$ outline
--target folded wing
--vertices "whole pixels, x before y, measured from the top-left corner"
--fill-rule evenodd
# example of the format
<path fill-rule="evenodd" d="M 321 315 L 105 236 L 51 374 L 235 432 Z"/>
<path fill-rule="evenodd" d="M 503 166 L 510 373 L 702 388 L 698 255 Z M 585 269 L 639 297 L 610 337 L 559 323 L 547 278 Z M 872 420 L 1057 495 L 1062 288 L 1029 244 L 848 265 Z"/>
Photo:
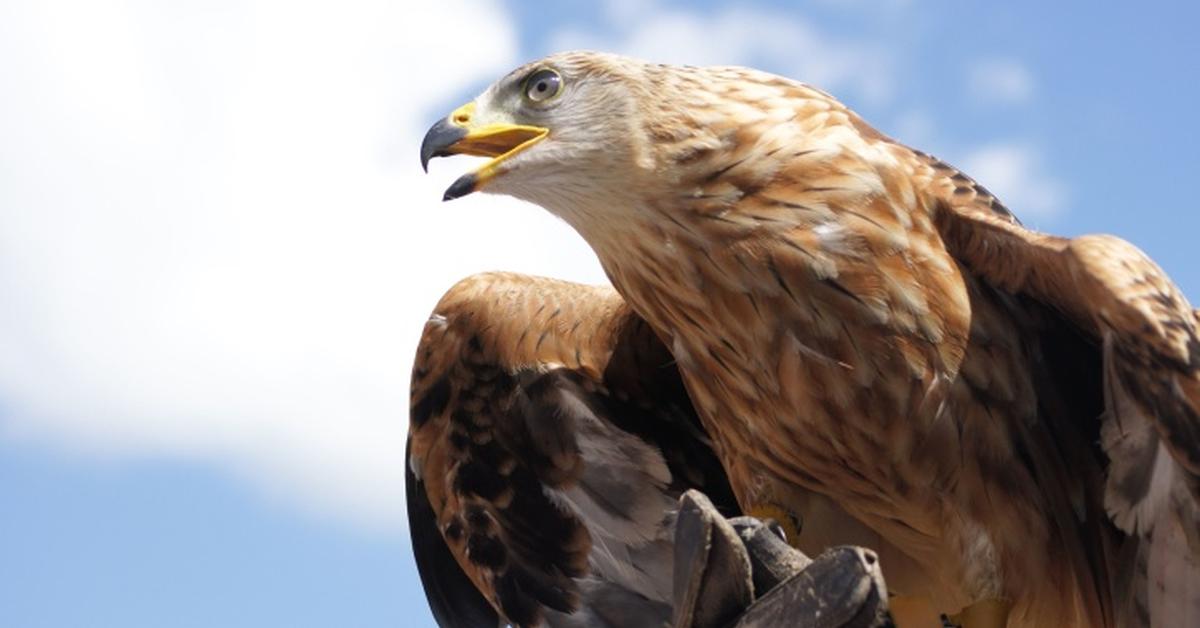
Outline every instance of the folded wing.
<path fill-rule="evenodd" d="M 678 497 L 686 488 L 699 488 L 732 513 L 734 503 L 724 475 L 701 429 L 667 349 L 612 289 L 509 274 L 485 274 L 462 281 L 443 297 L 425 328 L 414 366 L 409 444 L 408 501 L 414 548 L 429 602 L 439 623 L 448 626 L 496 625 L 613 626 L 667 622 L 670 616 L 673 520 Z"/>

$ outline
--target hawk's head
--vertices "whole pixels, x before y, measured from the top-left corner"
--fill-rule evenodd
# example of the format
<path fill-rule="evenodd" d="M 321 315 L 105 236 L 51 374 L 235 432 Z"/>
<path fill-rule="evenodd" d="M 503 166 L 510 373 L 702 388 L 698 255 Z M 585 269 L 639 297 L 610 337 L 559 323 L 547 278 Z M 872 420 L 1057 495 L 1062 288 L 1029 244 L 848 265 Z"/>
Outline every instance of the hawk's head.
<path fill-rule="evenodd" d="M 614 55 L 576 52 L 554 55 L 518 68 L 485 90 L 481 95 L 435 124 L 428 132 L 420 149 L 423 167 L 433 157 L 462 154 L 492 157 L 486 164 L 458 179 L 445 193 L 446 201 L 477 191 L 507 194 L 554 209 L 565 201 L 578 202 L 583 197 L 610 192 L 614 184 L 627 185 L 644 174 L 631 171 L 648 162 L 638 154 L 645 97 L 642 80 L 646 64 Z"/>

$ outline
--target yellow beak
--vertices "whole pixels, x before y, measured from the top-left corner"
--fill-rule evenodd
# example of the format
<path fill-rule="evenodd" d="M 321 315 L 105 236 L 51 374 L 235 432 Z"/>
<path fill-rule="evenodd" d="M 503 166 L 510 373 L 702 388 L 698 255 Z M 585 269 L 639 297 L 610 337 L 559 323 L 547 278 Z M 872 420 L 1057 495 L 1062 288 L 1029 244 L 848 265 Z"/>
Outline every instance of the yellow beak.
<path fill-rule="evenodd" d="M 489 157 L 493 158 L 475 171 L 464 175 L 454 182 L 446 191 L 443 200 L 452 200 L 480 189 L 489 181 L 499 174 L 502 163 L 545 138 L 550 130 L 542 127 L 496 122 L 480 125 L 474 123 L 475 104 L 469 103 L 433 125 L 424 137 L 421 148 L 421 166 L 427 170 L 428 162 L 435 157 L 459 154 Z"/>

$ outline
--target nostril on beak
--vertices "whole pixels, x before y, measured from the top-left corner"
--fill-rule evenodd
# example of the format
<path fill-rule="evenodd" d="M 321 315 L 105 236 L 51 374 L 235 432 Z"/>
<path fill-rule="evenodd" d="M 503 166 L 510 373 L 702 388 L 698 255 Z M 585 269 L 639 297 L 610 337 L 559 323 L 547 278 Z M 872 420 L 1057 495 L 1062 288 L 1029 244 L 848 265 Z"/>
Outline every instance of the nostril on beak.
<path fill-rule="evenodd" d="M 471 120 L 476 105 L 472 102 L 464 105 L 453 111 L 449 117 L 448 123 L 461 128 L 467 127 Z"/>

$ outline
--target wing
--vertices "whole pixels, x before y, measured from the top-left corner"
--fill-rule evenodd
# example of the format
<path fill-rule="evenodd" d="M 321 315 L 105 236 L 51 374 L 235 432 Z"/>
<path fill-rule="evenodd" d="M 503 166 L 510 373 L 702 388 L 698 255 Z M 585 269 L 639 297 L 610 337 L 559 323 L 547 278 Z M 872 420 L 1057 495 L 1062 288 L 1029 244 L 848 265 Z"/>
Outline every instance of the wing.
<path fill-rule="evenodd" d="M 1042 306 L 1062 323 L 1057 335 L 1077 333 L 1087 340 L 1058 355 L 1057 370 L 1097 371 L 1096 400 L 1077 399 L 1078 404 L 1098 407 L 1101 420 L 1089 415 L 1078 433 L 1089 434 L 1099 427 L 1099 441 L 1107 461 L 1102 500 L 1110 519 L 1128 536 L 1111 574 L 1116 617 L 1126 625 L 1183 626 L 1200 624 L 1200 316 L 1161 269 L 1132 244 L 1111 236 L 1089 236 L 1067 239 L 1032 232 L 991 207 L 986 194 L 955 194 L 957 176 L 941 178 L 943 205 L 938 208 L 937 225 L 949 250 L 967 269 L 992 286 Z M 1040 342 L 1045 347 L 1058 341 L 1045 334 Z"/>
<path fill-rule="evenodd" d="M 670 354 L 644 322 L 611 289 L 508 274 L 484 274 L 460 282 L 443 297 L 425 328 L 414 366 L 410 420 L 408 500 L 414 550 L 430 604 L 441 626 L 494 625 L 500 619 L 517 625 L 610 626 L 641 624 L 654 617 L 670 620 L 673 518 L 680 493 L 697 487 L 733 513 L 733 496 L 684 390 Z"/>
<path fill-rule="evenodd" d="M 434 617 L 439 626 L 500 626 L 499 618 L 496 611 L 476 589 L 472 581 L 459 567 L 454 556 L 444 541 L 437 523 L 437 516 L 425 496 L 425 485 L 411 470 L 411 441 L 406 448 L 406 488 L 409 527 L 412 545 L 421 580 Z"/>

